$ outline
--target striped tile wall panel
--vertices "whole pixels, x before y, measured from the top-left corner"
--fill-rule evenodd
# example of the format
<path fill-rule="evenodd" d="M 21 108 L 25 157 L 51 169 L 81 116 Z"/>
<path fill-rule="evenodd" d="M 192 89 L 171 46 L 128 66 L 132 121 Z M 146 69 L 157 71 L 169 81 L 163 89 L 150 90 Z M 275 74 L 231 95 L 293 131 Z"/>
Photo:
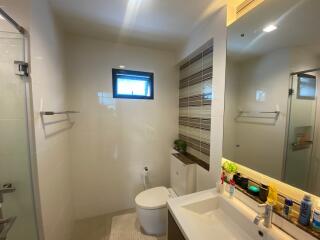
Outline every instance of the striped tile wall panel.
<path fill-rule="evenodd" d="M 213 60 L 213 41 L 211 40 L 197 50 L 184 60 L 180 65 L 180 75 L 179 98 L 179 138 L 187 142 L 188 145 L 187 152 L 208 164 L 210 160 L 210 142 L 211 120 L 212 88 L 212 84 L 213 68 L 212 64 Z"/>

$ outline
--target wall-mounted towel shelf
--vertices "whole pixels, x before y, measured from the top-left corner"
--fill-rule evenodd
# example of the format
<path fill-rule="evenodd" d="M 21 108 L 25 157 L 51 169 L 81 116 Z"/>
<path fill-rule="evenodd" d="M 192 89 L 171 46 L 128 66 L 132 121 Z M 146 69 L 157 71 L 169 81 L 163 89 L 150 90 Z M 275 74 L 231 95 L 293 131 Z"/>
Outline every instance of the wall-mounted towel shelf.
<path fill-rule="evenodd" d="M 236 119 L 241 118 L 253 118 L 270 119 L 278 119 L 279 115 L 280 115 L 280 111 L 239 111 L 239 113 L 236 118 Z"/>
<path fill-rule="evenodd" d="M 47 111 L 43 111 L 39 113 L 42 115 L 53 115 L 66 114 L 70 114 L 81 113 L 78 111 L 65 111 L 59 112 Z"/>
<path fill-rule="evenodd" d="M 260 120 L 266 119 L 266 120 L 270 119 L 276 121 L 278 120 L 280 113 L 280 111 L 260 111 L 262 112 L 256 111 L 243 111 L 241 109 L 235 119 L 237 121 L 241 121 L 241 122 L 245 119 L 252 119 L 253 122 L 255 118 L 256 119 L 262 119 Z"/>

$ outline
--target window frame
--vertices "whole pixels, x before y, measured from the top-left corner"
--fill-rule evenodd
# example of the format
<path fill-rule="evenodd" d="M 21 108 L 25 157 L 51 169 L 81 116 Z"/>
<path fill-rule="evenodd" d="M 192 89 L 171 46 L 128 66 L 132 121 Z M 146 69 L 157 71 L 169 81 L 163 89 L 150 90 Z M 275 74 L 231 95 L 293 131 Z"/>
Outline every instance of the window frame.
<path fill-rule="evenodd" d="M 308 100 L 315 100 L 317 95 L 317 80 L 316 76 L 307 74 L 298 74 L 297 85 L 297 99 Z M 315 81 L 315 95 L 313 96 L 304 96 L 300 94 L 301 92 L 301 78 L 305 78 L 312 79 Z"/>
<path fill-rule="evenodd" d="M 153 100 L 154 98 L 154 73 L 150 72 L 138 71 L 133 70 L 119 69 L 113 68 L 112 71 L 113 98 L 130 99 L 140 99 Z M 117 80 L 118 80 L 117 74 L 120 74 L 118 73 L 137 75 L 141 76 L 145 76 L 149 77 L 148 82 L 149 80 L 150 88 L 150 96 L 129 95 L 126 95 L 118 94 Z"/>

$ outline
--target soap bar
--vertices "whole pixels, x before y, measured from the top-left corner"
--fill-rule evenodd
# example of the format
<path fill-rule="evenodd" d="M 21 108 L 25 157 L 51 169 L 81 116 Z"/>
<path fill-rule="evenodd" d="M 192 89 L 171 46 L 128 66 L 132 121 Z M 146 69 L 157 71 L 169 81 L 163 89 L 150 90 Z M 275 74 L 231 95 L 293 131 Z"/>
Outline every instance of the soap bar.
<path fill-rule="evenodd" d="M 260 191 L 259 187 L 252 185 L 248 187 L 248 192 L 253 195 L 258 196 L 259 195 L 259 191 Z"/>

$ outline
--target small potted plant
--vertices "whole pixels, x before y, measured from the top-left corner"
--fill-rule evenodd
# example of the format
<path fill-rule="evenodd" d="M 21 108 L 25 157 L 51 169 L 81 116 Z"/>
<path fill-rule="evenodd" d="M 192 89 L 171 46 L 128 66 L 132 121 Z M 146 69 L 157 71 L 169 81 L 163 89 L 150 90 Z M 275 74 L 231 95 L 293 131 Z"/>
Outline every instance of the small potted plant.
<path fill-rule="evenodd" d="M 229 161 L 225 161 L 222 167 L 222 169 L 224 172 L 226 177 L 225 181 L 228 183 L 233 179 L 233 175 L 237 173 L 237 165 L 234 163 Z"/>
<path fill-rule="evenodd" d="M 187 143 L 185 141 L 178 139 L 179 140 L 175 140 L 174 143 L 174 147 L 177 151 L 181 153 L 185 153 L 187 148 Z"/>

